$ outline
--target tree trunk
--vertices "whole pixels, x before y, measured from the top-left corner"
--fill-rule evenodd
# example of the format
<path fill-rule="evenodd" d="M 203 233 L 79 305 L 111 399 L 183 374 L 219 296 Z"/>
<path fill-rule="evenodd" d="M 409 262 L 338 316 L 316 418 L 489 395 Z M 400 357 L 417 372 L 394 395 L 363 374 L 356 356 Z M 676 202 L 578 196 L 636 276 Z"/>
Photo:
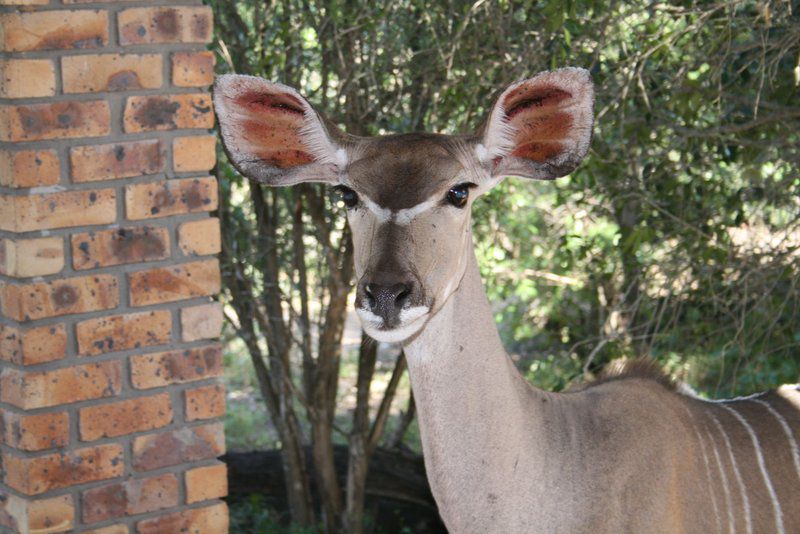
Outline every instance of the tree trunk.
<path fill-rule="evenodd" d="M 276 385 L 265 362 L 265 357 L 257 340 L 255 323 L 260 314 L 250 286 L 243 274 L 234 251 L 229 247 L 236 241 L 232 238 L 223 240 L 222 261 L 224 266 L 223 273 L 226 286 L 233 297 L 231 304 L 238 318 L 239 335 L 245 343 L 255 370 L 262 397 L 281 440 L 281 464 L 284 471 L 288 506 L 294 522 L 304 526 L 313 526 L 315 522 L 310 483 L 306 469 L 305 458 L 302 452 L 303 440 L 296 415 L 291 407 L 281 400 L 282 377 Z M 233 227 L 225 200 L 219 211 L 225 229 Z M 270 329 L 274 326 L 262 320 L 262 328 Z M 276 350 L 273 344 L 269 349 Z"/>
<path fill-rule="evenodd" d="M 370 460 L 370 467 L 365 486 L 365 508 L 372 517 L 373 524 L 381 526 L 377 532 L 394 533 L 405 532 L 446 533 L 438 515 L 427 481 L 422 456 L 376 449 Z M 230 452 L 222 459 L 228 464 L 229 500 L 233 502 L 252 493 L 258 493 L 264 495 L 269 506 L 280 511 L 285 509 L 284 474 L 279 465 L 280 451 L 255 451 L 242 453 Z M 334 446 L 334 456 L 337 475 L 344 478 L 349 456 L 346 445 Z M 310 455 L 310 450 L 306 447 L 305 452 Z"/>
<path fill-rule="evenodd" d="M 346 485 L 346 507 L 344 519 L 344 528 L 346 532 L 353 534 L 361 534 L 363 530 L 364 505 L 369 459 L 367 443 L 369 431 L 369 410 L 370 388 L 376 364 L 378 344 L 362 331 L 359 353 L 357 385 L 357 396 L 352 428 L 349 438 L 349 449 Z"/>

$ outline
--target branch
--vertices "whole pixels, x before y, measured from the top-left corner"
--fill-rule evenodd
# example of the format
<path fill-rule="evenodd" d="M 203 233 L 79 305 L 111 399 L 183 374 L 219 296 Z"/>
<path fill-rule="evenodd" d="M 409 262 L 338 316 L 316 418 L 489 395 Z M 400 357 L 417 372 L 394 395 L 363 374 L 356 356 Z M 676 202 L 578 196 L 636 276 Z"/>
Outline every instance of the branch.
<path fill-rule="evenodd" d="M 385 443 L 385 447 L 388 449 L 396 449 L 401 446 L 406 433 L 415 416 L 415 403 L 413 390 L 411 390 L 406 409 L 401 418 L 399 423 Z"/>
<path fill-rule="evenodd" d="M 367 448 L 368 454 L 372 454 L 377 446 L 380 439 L 383 433 L 385 425 L 389 415 L 392 402 L 394 398 L 399 381 L 406 368 L 406 360 L 404 352 L 401 351 L 397 359 L 392 375 L 388 384 L 371 430 L 367 444 Z"/>

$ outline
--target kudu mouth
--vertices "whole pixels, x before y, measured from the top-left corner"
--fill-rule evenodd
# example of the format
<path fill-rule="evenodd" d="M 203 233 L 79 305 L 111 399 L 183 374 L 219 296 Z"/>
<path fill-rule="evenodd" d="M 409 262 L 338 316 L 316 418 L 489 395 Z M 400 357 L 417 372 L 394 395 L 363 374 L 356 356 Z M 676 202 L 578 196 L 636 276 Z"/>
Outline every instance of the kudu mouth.
<path fill-rule="evenodd" d="M 370 336 L 379 341 L 392 342 L 403 341 L 418 331 L 424 324 L 430 308 L 424 301 L 424 293 L 420 282 L 416 277 L 408 273 L 393 275 L 385 273 L 378 273 L 363 276 L 357 286 L 355 307 L 364 329 Z"/>

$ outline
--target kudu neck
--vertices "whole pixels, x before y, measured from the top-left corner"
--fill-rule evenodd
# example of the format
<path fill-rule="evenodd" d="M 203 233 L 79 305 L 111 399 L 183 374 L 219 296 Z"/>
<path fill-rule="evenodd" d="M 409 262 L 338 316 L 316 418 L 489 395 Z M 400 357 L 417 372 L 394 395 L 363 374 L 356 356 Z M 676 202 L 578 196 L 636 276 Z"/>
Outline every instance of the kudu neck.
<path fill-rule="evenodd" d="M 465 271 L 459 286 L 418 335 L 404 345 L 412 382 L 418 401 L 423 401 L 419 394 L 440 398 L 446 393 L 438 388 L 450 390 L 461 388 L 455 395 L 462 396 L 470 394 L 485 398 L 496 397 L 497 402 L 511 402 L 515 397 L 546 393 L 531 387 L 519 373 L 503 347 L 483 285 L 474 251 L 466 250 Z M 417 391 L 424 387 L 427 392 Z"/>
<path fill-rule="evenodd" d="M 420 333 L 404 346 L 411 367 L 437 367 L 441 365 L 456 365 L 473 355 L 483 359 L 487 357 L 507 359 L 507 357 L 499 336 L 481 278 L 474 251 L 468 250 L 465 271 L 457 288 L 444 304 L 428 322 Z"/>
<path fill-rule="evenodd" d="M 543 445 L 537 436 L 543 435 L 544 411 L 529 408 L 544 405 L 535 398 L 549 394 L 532 388 L 519 373 L 502 346 L 482 283 L 474 253 L 470 250 L 465 273 L 459 286 L 439 311 L 430 320 L 421 333 L 404 346 L 416 403 L 426 467 L 433 492 L 447 523 L 457 530 L 463 518 L 471 517 L 469 508 L 485 508 L 486 495 L 504 495 L 504 485 L 517 467 L 520 451 L 533 458 L 542 457 Z M 499 518 L 504 512 L 498 508 L 496 512 Z"/>

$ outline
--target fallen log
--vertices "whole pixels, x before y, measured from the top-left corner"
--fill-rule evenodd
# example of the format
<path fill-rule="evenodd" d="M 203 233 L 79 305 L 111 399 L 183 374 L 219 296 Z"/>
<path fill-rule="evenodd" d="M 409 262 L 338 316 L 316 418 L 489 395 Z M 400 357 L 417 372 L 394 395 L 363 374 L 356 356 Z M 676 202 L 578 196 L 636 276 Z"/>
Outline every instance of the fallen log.
<path fill-rule="evenodd" d="M 421 456 L 406 452 L 377 449 L 371 458 L 366 486 L 366 514 L 370 516 L 377 533 L 405 532 L 446 533 L 441 521 L 426 478 L 423 460 Z M 287 509 L 283 471 L 278 450 L 245 452 L 230 452 L 222 459 L 228 464 L 229 491 L 231 504 L 250 494 L 257 493 L 262 495 L 269 506 L 278 512 L 285 514 Z M 347 446 L 339 445 L 334 448 L 335 467 L 343 485 L 347 464 Z M 312 466 L 310 448 L 306 448 L 307 465 Z M 311 472 L 312 484 L 314 478 Z"/>

